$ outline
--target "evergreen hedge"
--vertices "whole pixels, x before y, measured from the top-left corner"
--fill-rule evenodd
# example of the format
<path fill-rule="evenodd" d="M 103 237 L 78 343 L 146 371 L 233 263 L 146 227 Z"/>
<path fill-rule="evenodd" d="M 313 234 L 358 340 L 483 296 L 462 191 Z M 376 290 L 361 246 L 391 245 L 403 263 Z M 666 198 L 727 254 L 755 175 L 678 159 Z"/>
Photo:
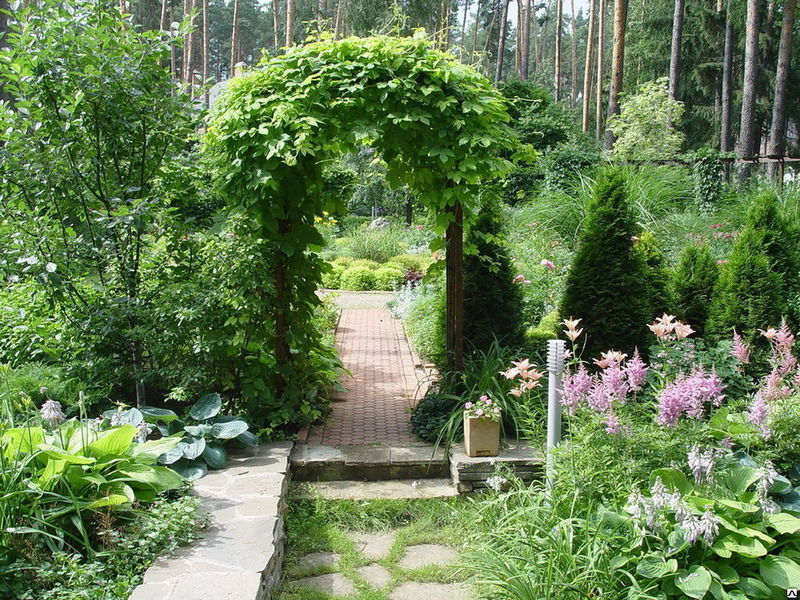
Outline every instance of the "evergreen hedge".
<path fill-rule="evenodd" d="M 679 318 L 692 326 L 700 337 L 705 335 L 707 322 L 716 284 L 719 276 L 719 268 L 708 247 L 704 245 L 689 245 L 682 251 L 678 265 L 672 277 L 672 286 L 675 299 L 676 313 Z"/>

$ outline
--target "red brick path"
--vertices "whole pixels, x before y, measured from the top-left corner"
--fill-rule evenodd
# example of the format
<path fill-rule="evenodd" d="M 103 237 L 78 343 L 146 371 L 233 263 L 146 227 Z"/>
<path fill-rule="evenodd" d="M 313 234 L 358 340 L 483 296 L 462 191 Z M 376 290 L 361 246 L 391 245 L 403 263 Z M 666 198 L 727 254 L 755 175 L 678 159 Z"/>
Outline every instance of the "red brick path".
<path fill-rule="evenodd" d="M 312 428 L 305 442 L 333 445 L 384 443 L 405 443 L 414 441 L 409 422 L 409 411 L 413 405 L 418 385 L 414 359 L 402 325 L 385 309 L 343 309 L 336 335 L 339 352 L 345 366 L 352 374 L 352 378 L 346 376 L 343 382 L 348 391 L 333 396 L 332 412 L 324 425 Z"/>

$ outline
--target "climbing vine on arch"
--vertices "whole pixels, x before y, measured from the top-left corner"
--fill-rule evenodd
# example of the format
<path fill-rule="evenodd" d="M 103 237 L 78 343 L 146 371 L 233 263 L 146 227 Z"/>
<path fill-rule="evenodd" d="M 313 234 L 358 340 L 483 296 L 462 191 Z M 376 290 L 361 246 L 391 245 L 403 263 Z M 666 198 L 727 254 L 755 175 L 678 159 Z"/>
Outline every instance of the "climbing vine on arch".
<path fill-rule="evenodd" d="M 275 352 L 277 361 L 276 390 L 288 401 L 304 392 L 292 383 L 302 379 L 305 357 L 319 342 L 319 333 L 313 330 L 311 319 L 323 265 L 315 253 L 324 243 L 314 226 L 314 216 L 338 210 L 321 191 L 321 170 L 326 161 L 367 144 L 379 152 L 386 163 L 389 185 L 408 185 L 427 208 L 437 213 L 437 228 L 455 243 L 460 240 L 461 214 L 468 220 L 477 206 L 480 186 L 507 173 L 512 160 L 526 152 L 508 126 L 504 100 L 487 79 L 451 55 L 435 50 L 423 36 L 400 38 L 382 36 L 339 40 L 325 39 L 291 49 L 285 55 L 265 60 L 258 68 L 232 81 L 211 114 L 205 142 L 206 153 L 215 165 L 223 193 L 257 222 L 262 236 L 272 241 L 264 266 L 272 271 L 275 288 Z"/>

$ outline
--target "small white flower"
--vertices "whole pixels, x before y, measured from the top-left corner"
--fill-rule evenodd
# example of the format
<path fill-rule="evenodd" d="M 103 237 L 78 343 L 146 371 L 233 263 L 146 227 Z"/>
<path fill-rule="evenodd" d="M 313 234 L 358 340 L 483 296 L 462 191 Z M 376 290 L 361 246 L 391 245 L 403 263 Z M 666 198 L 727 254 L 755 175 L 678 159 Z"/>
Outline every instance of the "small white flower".
<path fill-rule="evenodd" d="M 45 270 L 49 273 L 53 273 L 57 270 L 57 266 L 56 264 L 52 262 L 48 262 L 45 266 Z"/>
<path fill-rule="evenodd" d="M 60 402 L 52 400 L 47 400 L 41 407 L 40 412 L 42 419 L 47 422 L 50 427 L 53 428 L 65 421 L 66 418 L 63 412 Z"/>
<path fill-rule="evenodd" d="M 142 443 L 146 441 L 150 433 L 154 428 L 154 426 L 144 421 L 142 421 L 137 427 L 137 432 L 135 438 L 137 442 Z"/>

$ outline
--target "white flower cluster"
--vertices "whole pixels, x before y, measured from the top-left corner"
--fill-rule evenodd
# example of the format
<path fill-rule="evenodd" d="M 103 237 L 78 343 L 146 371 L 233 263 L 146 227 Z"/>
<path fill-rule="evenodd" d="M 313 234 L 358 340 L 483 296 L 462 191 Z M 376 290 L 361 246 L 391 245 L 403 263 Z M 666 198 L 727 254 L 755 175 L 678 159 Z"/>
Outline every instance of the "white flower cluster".
<path fill-rule="evenodd" d="M 703 451 L 696 444 L 688 454 L 687 458 L 689 467 L 692 471 L 695 481 L 699 484 L 714 484 L 714 472 L 717 458 L 724 454 L 725 450 L 721 448 L 711 448 Z"/>
<path fill-rule="evenodd" d="M 756 487 L 759 506 L 764 513 L 773 514 L 779 512 L 780 508 L 768 495 L 769 490 L 773 485 L 778 475 L 771 462 L 767 461 L 764 466 L 758 469 L 757 474 L 759 478 Z"/>

